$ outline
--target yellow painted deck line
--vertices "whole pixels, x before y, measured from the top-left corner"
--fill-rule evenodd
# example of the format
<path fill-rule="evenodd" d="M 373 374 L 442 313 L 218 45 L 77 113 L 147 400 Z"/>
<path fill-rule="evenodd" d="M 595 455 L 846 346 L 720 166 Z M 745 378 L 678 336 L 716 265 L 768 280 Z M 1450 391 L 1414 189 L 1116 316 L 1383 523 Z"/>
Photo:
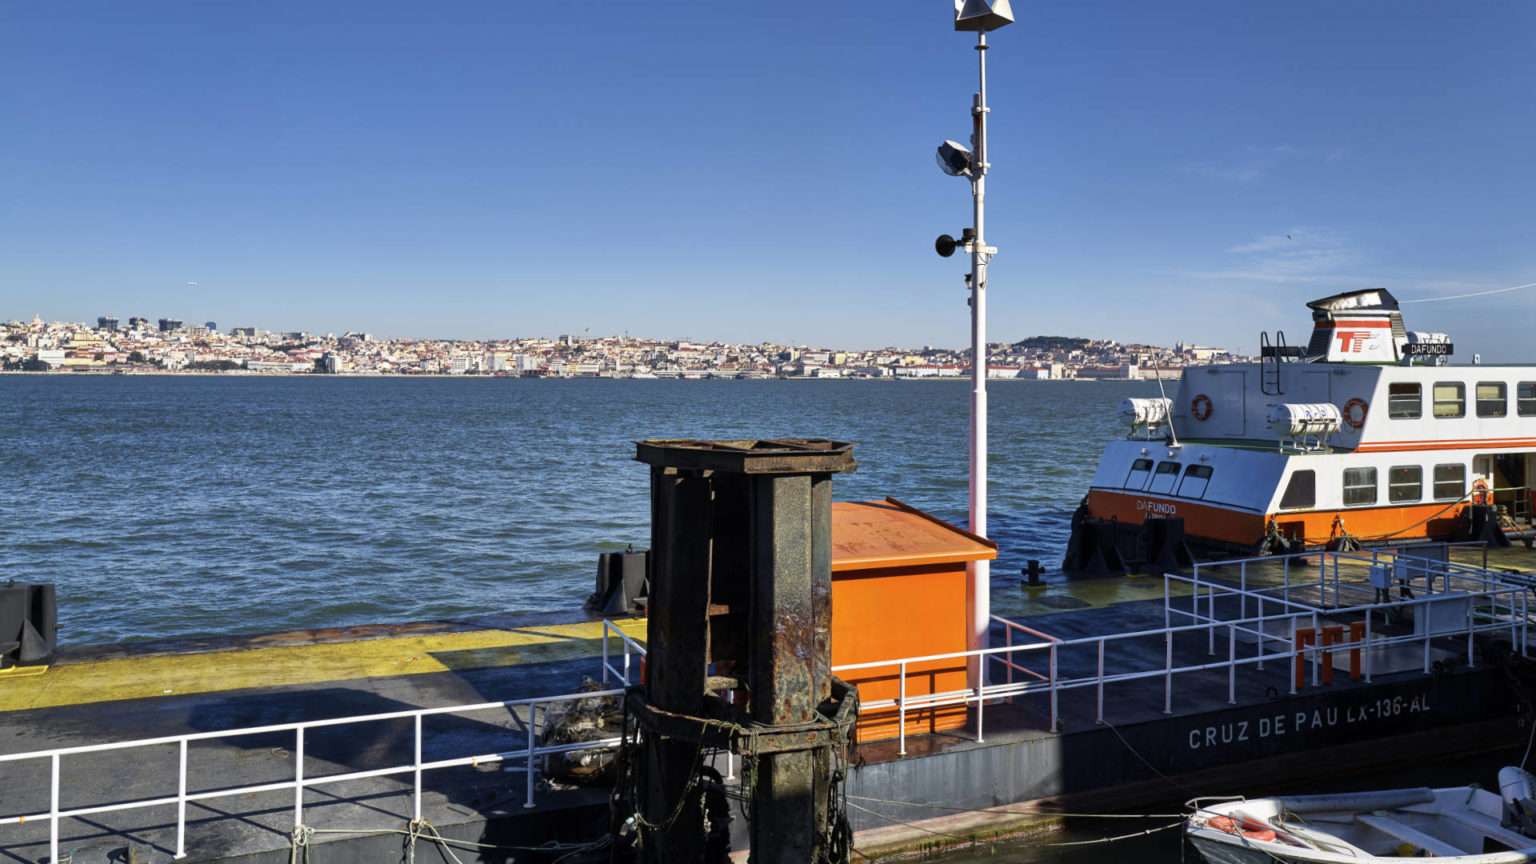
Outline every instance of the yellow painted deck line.
<path fill-rule="evenodd" d="M 44 674 L 0 682 L 0 712 L 127 699 L 215 692 L 253 687 L 290 685 L 471 669 L 597 656 L 601 655 L 602 622 L 584 622 L 572 624 L 370 639 L 347 642 L 268 647 L 63 664 L 52 667 Z M 623 619 L 613 623 L 631 638 L 644 642 L 645 619 Z M 620 639 L 610 636 L 610 651 L 622 651 Z"/>

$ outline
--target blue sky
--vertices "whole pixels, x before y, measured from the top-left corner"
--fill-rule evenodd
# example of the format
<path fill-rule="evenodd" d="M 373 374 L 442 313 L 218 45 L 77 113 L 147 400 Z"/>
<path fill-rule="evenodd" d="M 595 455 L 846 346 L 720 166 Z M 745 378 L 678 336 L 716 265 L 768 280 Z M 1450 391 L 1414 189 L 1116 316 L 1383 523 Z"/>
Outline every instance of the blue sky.
<path fill-rule="evenodd" d="M 976 72 L 973 36 L 952 31 L 949 0 L 891 0 L 882 3 L 588 2 L 7 2 L 0 16 L 0 317 L 90 320 L 102 314 L 407 337 L 486 338 L 583 332 L 871 347 L 969 342 L 962 258 L 938 259 L 931 240 L 969 224 L 969 188 L 933 165 L 935 144 L 966 137 Z M 1001 249 L 990 274 L 990 336 L 997 342 L 1048 333 L 1170 344 L 1181 339 L 1254 351 L 1261 328 L 1305 341 L 1306 300 L 1357 287 L 1386 287 L 1407 301 L 1535 283 L 1536 5 L 1513 2 L 1014 2 L 1017 23 L 991 36 L 988 240 Z M 1536 288 L 1404 308 L 1409 328 L 1451 332 L 1461 360 L 1535 360 Z"/>

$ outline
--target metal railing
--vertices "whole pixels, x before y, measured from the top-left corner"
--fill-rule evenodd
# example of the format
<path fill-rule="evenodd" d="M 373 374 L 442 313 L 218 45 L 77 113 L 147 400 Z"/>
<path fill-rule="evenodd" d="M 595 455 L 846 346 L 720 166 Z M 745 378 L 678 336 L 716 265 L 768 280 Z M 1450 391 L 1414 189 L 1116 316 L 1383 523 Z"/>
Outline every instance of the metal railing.
<path fill-rule="evenodd" d="M 610 675 L 627 686 L 636 683 L 631 680 L 632 668 L 632 649 L 635 655 L 643 659 L 646 652 L 644 646 L 624 632 L 609 619 L 604 618 L 603 622 L 602 651 L 603 674 L 602 683 L 605 687 L 610 681 Z M 610 639 L 613 635 L 621 639 L 622 651 L 622 665 L 616 669 L 610 659 Z"/>
<path fill-rule="evenodd" d="M 59 862 L 59 823 L 63 819 L 171 805 L 176 805 L 176 859 L 186 855 L 186 810 L 189 803 L 263 792 L 293 790 L 293 826 L 303 826 L 304 790 L 328 784 L 406 774 L 411 774 L 413 821 L 421 821 L 424 773 L 440 769 L 518 761 L 522 763 L 507 768 L 526 772 L 525 809 L 534 807 L 536 761 L 545 755 L 616 746 L 621 739 L 613 738 L 545 746 L 539 746 L 539 712 L 568 702 L 623 695 L 622 688 L 566 695 L 380 713 L 368 715 L 205 732 L 130 741 L 0 755 L 0 764 L 46 759 L 50 761 L 49 811 L 0 817 L 0 826 L 45 820 L 50 822 L 50 861 Z M 132 750 L 163 745 L 178 746 L 177 795 L 66 809 L 61 802 L 61 766 L 65 758 L 92 753 Z M 188 792 L 189 744 L 196 741 L 233 738 L 287 732 L 295 734 L 293 780 Z M 304 775 L 306 734 L 313 729 L 401 719 L 413 720 L 413 758 L 406 764 L 313 777 Z M 528 713 L 522 724 L 527 743 L 514 749 L 427 761 L 423 759 L 423 722 L 426 717 L 497 710 L 511 711 L 515 717 L 519 708 Z"/>
<path fill-rule="evenodd" d="M 1468 665 L 1474 661 L 1474 637 L 1480 633 L 1507 631 L 1516 650 L 1527 653 L 1528 588 L 1500 583 L 1493 574 L 1468 566 L 1436 562 L 1454 576 L 1479 582 L 1485 590 L 1456 595 L 1457 603 L 1465 602 L 1465 619 L 1450 632 L 1425 626 L 1422 633 L 1392 636 L 1373 629 L 1373 613 L 1407 616 L 1447 600 L 1444 593 L 1387 602 L 1352 604 L 1326 608 L 1289 598 L 1291 593 L 1319 585 L 1337 600 L 1361 589 L 1340 580 L 1338 563 L 1325 555 L 1318 568 L 1293 568 L 1318 573 L 1317 582 L 1292 582 L 1290 562 L 1280 560 L 1285 582 L 1272 588 L 1242 588 L 1174 574 L 1165 577 L 1165 619 L 1162 627 L 1064 640 L 995 615 L 993 621 L 1004 626 L 1005 644 L 999 647 L 833 666 L 836 673 L 895 670 L 899 689 L 895 698 L 861 701 L 861 712 L 896 709 L 898 752 L 905 756 L 908 713 L 950 706 L 975 706 L 975 739 L 983 743 L 987 704 L 1042 693 L 1048 697 L 1049 731 L 1060 731 L 1060 697 L 1067 691 L 1088 688 L 1095 690 L 1095 723 L 1104 723 L 1105 690 L 1109 685 L 1162 678 L 1163 714 L 1173 713 L 1175 680 L 1190 673 L 1226 671 L 1228 704 L 1237 704 L 1237 672 L 1246 667 L 1264 670 L 1266 661 L 1310 662 L 1313 687 L 1320 683 L 1322 665 L 1334 654 L 1360 649 L 1364 660 L 1364 681 L 1372 680 L 1372 651 L 1405 644 L 1423 644 L 1423 672 L 1431 672 L 1433 640 L 1465 636 Z M 976 688 L 909 694 L 908 679 L 933 674 L 931 669 L 913 671 L 915 665 L 989 657 L 1002 667 L 1005 681 Z M 1306 628 L 1320 633 L 1326 621 L 1356 616 L 1367 623 L 1360 643 L 1296 645 L 1295 633 Z M 1175 640 L 1204 637 L 1208 656 L 1215 656 L 1218 635 L 1227 641 L 1227 658 L 1213 661 L 1176 663 Z M 1085 653 L 1095 671 L 1088 675 L 1063 676 L 1063 659 Z M 1193 610 L 1176 609 L 1172 584 L 1191 583 Z M 1216 614 L 1217 598 L 1237 596 L 1241 615 L 1229 619 Z M 644 647 L 624 636 L 622 670 L 632 669 L 631 652 L 643 657 Z M 1353 556 L 1365 564 L 1386 560 L 1384 554 Z M 1288 679 L 1292 696 L 1305 684 L 1295 673 Z M 1254 639 L 1254 647 L 1240 656 L 1238 646 L 1246 639 Z M 1191 624 L 1173 625 L 1174 615 L 1196 618 Z M 1014 642 L 1016 632 L 1034 637 L 1038 642 Z M 1246 563 L 1240 563 L 1242 584 L 1246 586 Z M 1039 669 L 1027 664 L 1032 657 L 1040 657 Z M 1112 660 L 1114 648 L 1128 647 Z M 1256 614 L 1247 614 L 1250 601 Z"/>
<path fill-rule="evenodd" d="M 1281 559 L 1282 581 L 1279 586 L 1249 587 L 1247 562 L 1226 562 L 1239 567 L 1238 586 L 1213 582 L 1196 567 L 1192 576 L 1166 575 L 1164 627 L 1065 640 L 993 615 L 1006 637 L 1001 647 L 834 666 L 837 673 L 896 668 L 900 684 L 896 698 L 864 702 L 864 710 L 896 709 L 899 753 L 905 755 L 908 713 L 954 705 L 975 706 L 975 740 L 983 741 L 986 704 L 1040 693 L 1048 696 L 1050 731 L 1060 731 L 1060 695 L 1073 689 L 1094 688 L 1097 723 L 1104 723 L 1104 691 L 1109 685 L 1162 677 L 1165 713 L 1172 713 L 1176 676 L 1225 670 L 1229 704 L 1236 704 L 1237 670 L 1251 665 L 1261 670 L 1266 661 L 1310 659 L 1314 686 L 1330 653 L 1358 646 L 1304 646 L 1294 642 L 1297 631 L 1308 626 L 1318 632 L 1325 620 L 1358 616 L 1364 620 L 1365 681 L 1371 681 L 1370 650 L 1422 641 L 1424 672 L 1430 672 L 1432 640 L 1465 636 L 1468 664 L 1472 663 L 1475 634 L 1508 630 L 1512 644 L 1523 654 L 1528 651 L 1529 588 L 1501 583 L 1499 574 L 1468 566 L 1409 557 L 1425 580 L 1425 596 L 1386 602 L 1343 604 L 1344 593 L 1365 590 L 1340 580 L 1340 561 L 1380 566 L 1400 560 L 1378 553 L 1350 556 L 1328 553 L 1319 562 L 1316 581 L 1291 582 L 1292 562 Z M 549 754 L 616 746 L 620 738 L 539 746 L 539 710 L 575 701 L 624 695 L 622 687 L 585 693 L 410 710 L 1 755 L 0 764 L 47 759 L 50 763 L 48 811 L 0 817 L 0 826 L 48 819 L 51 860 L 58 861 L 59 820 L 173 804 L 177 808 L 175 858 L 185 857 L 187 804 L 254 793 L 293 790 L 293 825 L 302 826 L 306 788 L 370 778 L 411 774 L 413 819 L 421 820 L 423 774 L 432 770 L 506 762 L 526 775 L 524 807 L 534 807 L 536 760 Z M 62 760 L 89 753 L 129 750 L 164 745 L 177 746 L 176 795 L 65 809 L 62 803 Z M 293 733 L 295 764 L 292 780 L 192 792 L 188 790 L 189 743 L 277 733 Z M 318 776 L 305 776 L 305 736 L 313 729 L 410 718 L 413 725 L 413 759 L 387 767 Z M 516 719 L 519 709 L 527 711 L 522 723 L 525 743 L 513 749 L 429 761 L 423 758 L 424 719 L 432 716 L 509 710 Z M 991 658 L 1004 669 L 1004 682 L 959 690 L 908 694 L 907 681 L 915 664 Z M 1417 613 L 1449 598 L 1464 604 L 1464 619 L 1452 632 L 1426 625 L 1420 633 L 1391 636 L 1372 631 L 1373 612 Z M 646 648 L 609 621 L 603 621 L 603 686 L 614 680 L 634 684 L 635 658 L 645 658 Z M 1210 656 L 1215 656 L 1217 635 L 1227 639 L 1227 658 L 1207 662 L 1175 663 L 1175 640 L 1204 635 Z M 1082 653 L 1092 661 L 1093 674 L 1062 675 L 1063 657 Z M 1174 608 L 1173 583 L 1192 584 L 1190 609 Z M 1453 577 L 1480 589 L 1446 598 Z M 1309 604 L 1290 596 L 1304 589 L 1317 589 L 1319 603 Z M 1254 640 L 1253 650 L 1239 657 L 1238 646 L 1246 638 Z M 1233 618 L 1218 614 L 1235 599 L 1238 612 Z M 1443 575 L 1444 592 L 1431 591 L 1435 575 Z M 1174 615 L 1193 618 L 1193 623 L 1173 626 Z M 1126 649 L 1110 666 L 1111 648 Z M 1137 650 L 1137 645 L 1161 645 L 1162 651 Z M 1015 643 L 1015 633 L 1037 640 Z M 1292 694 L 1303 682 L 1291 676 Z M 618 656 L 609 641 L 618 636 Z M 1323 605 L 1330 590 L 1334 604 Z"/>

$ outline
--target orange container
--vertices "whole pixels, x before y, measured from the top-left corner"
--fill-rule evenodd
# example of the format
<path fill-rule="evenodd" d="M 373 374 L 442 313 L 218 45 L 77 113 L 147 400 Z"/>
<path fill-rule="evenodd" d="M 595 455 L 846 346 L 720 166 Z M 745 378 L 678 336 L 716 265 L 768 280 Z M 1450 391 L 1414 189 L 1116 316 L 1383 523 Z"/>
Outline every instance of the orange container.
<path fill-rule="evenodd" d="M 885 501 L 832 503 L 832 666 L 892 660 L 967 651 L 969 581 L 966 562 L 996 559 L 996 545 L 888 497 Z M 909 664 L 906 675 L 906 699 L 932 694 L 958 693 L 967 687 L 966 660 L 957 658 Z M 838 672 L 840 678 L 858 687 L 862 704 L 896 699 L 901 691 L 900 666 L 894 665 Z M 965 704 L 907 710 L 906 729 L 908 735 L 963 728 L 967 715 Z M 863 708 L 857 725 L 858 739 L 865 742 L 898 736 L 897 708 Z"/>

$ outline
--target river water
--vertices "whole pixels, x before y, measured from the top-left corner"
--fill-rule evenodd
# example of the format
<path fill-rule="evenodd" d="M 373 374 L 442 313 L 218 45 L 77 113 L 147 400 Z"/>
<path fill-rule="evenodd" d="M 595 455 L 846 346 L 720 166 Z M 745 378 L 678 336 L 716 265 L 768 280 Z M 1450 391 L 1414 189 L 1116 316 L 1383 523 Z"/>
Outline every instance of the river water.
<path fill-rule="evenodd" d="M 598 553 L 648 545 L 648 469 L 632 459 L 638 438 L 824 437 L 854 442 L 859 471 L 834 480 L 834 497 L 844 500 L 893 496 L 963 525 L 966 513 L 968 384 L 962 381 L 678 381 L 202 376 L 0 375 L 0 577 L 57 584 L 62 642 L 74 644 L 429 619 L 499 612 L 552 612 L 573 609 L 590 593 Z M 1127 395 L 1156 395 L 1157 385 L 1135 382 L 997 382 L 990 387 L 990 535 L 1000 543 L 993 590 L 1016 590 L 1019 569 L 1031 557 L 1055 566 L 1065 549 L 1069 520 L 1107 439 L 1125 434 L 1116 406 Z"/>

